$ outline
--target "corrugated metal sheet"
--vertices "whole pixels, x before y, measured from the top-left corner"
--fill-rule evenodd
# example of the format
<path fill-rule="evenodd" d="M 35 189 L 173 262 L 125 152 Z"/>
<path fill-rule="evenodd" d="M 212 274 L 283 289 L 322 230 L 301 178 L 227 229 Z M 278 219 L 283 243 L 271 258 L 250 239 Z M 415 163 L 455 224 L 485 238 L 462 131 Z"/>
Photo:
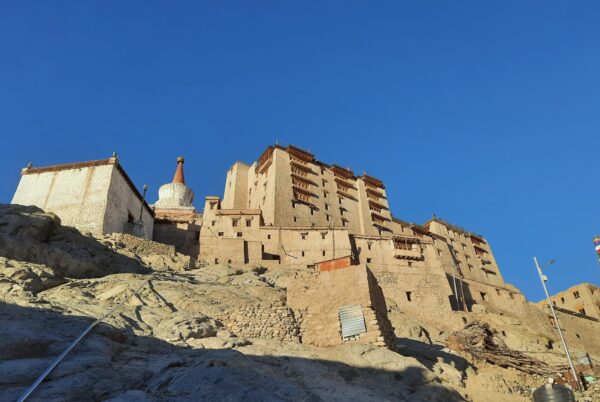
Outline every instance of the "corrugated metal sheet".
<path fill-rule="evenodd" d="M 345 305 L 338 308 L 338 313 L 341 325 L 342 331 L 342 338 L 346 338 L 366 332 L 366 328 L 365 323 L 363 312 L 362 305 Z"/>

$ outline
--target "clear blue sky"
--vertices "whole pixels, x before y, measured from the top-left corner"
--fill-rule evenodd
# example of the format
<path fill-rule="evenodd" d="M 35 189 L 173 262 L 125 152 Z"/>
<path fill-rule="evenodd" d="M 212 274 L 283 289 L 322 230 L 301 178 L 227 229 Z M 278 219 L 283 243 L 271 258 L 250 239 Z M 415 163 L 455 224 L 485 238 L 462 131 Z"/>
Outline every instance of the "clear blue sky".
<path fill-rule="evenodd" d="M 600 3 L 593 1 L 465 1 L 380 2 L 326 1 L 162 2 L 140 1 L 51 2 L 9 1 L 0 2 L 0 129 L 3 150 L 0 160 L 0 202 L 9 202 L 18 181 L 20 167 L 104 158 L 117 151 L 123 165 L 137 185 L 150 184 L 150 202 L 156 201 L 158 185 L 171 180 L 178 154 L 186 156 L 186 176 L 201 208 L 205 194 L 222 195 L 226 170 L 235 160 L 254 161 L 270 143 L 293 144 L 312 150 L 320 160 L 354 168 L 385 180 L 393 214 L 408 221 L 425 222 L 433 213 L 488 237 L 506 280 L 515 284 L 532 300 L 543 297 L 531 256 L 558 261 L 548 272 L 552 292 L 585 281 L 600 284 L 600 269 L 592 245 L 593 234 L 600 233 L 599 171 L 600 133 Z"/>

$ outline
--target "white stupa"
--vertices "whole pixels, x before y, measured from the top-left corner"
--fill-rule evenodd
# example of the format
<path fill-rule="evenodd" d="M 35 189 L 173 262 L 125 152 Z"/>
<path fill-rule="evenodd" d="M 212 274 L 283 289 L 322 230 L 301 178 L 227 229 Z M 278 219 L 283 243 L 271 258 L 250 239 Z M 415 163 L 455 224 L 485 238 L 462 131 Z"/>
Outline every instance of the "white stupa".
<path fill-rule="evenodd" d="M 178 164 L 172 182 L 162 185 L 159 189 L 159 198 L 155 205 L 156 208 L 167 209 L 194 209 L 193 203 L 194 195 L 193 191 L 185 185 L 184 173 L 183 170 L 184 158 L 181 156 L 176 159 Z"/>

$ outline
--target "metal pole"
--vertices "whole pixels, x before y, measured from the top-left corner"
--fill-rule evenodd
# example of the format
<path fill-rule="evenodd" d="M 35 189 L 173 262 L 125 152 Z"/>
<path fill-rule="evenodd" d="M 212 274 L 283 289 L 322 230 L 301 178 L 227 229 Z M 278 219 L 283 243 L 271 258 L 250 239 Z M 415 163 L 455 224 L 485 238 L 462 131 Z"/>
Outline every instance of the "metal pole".
<path fill-rule="evenodd" d="M 139 220 L 141 221 L 142 219 L 142 214 L 145 201 L 145 198 L 148 187 L 146 184 L 144 184 L 143 189 L 143 193 L 142 200 L 140 208 Z"/>
<path fill-rule="evenodd" d="M 119 309 L 124 307 L 125 303 L 134 295 L 138 294 L 139 291 L 154 277 L 155 273 L 152 273 L 149 278 L 142 283 L 138 289 L 133 292 L 130 296 L 126 298 L 124 303 L 118 304 L 115 306 L 102 316 L 89 325 L 75 340 L 71 342 L 65 350 L 58 356 L 54 359 L 50 365 L 22 395 L 18 398 L 17 402 L 24 402 L 36 389 L 48 375 L 52 372 L 55 367 L 59 365 L 64 358 L 94 327 Z"/>
<path fill-rule="evenodd" d="M 566 341 L 561 330 L 558 318 L 555 311 L 548 291 L 545 282 L 544 275 L 536 257 L 534 256 L 533 258 L 545 292 L 549 306 L 555 321 L 561 341 L 563 347 L 565 351 L 569 364 L 572 373 L 579 389 L 581 390 L 582 388 L 574 366 L 572 360 L 570 353 L 568 349 Z"/>

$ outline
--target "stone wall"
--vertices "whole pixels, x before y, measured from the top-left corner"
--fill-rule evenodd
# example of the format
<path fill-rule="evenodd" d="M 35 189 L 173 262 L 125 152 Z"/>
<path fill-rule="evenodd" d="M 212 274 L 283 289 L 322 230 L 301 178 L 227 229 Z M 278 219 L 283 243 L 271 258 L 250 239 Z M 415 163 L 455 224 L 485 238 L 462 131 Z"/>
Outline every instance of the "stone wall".
<path fill-rule="evenodd" d="M 275 339 L 283 341 L 297 342 L 301 342 L 299 325 L 291 309 L 287 308 L 283 302 L 276 302 L 272 303 L 255 303 L 243 305 L 239 310 L 234 312 L 225 312 L 215 318 L 219 319 L 229 331 L 236 335 L 251 338 L 258 338 Z"/>
<path fill-rule="evenodd" d="M 115 232 L 134 233 L 148 239 L 152 239 L 153 215 L 147 204 L 143 204 L 141 197 L 115 157 L 110 159 L 36 168 L 23 169 L 21 179 L 12 201 L 13 204 L 34 205 L 59 216 L 63 225 L 74 227 L 84 233 L 103 234 Z M 141 217 L 144 225 L 132 225 Z"/>
<path fill-rule="evenodd" d="M 103 233 L 110 233 L 117 232 L 137 234 L 146 239 L 152 239 L 154 218 L 152 213 L 147 204 L 143 204 L 141 199 L 131 187 L 131 183 L 120 167 L 116 166 L 113 170 L 107 197 L 107 206 L 104 218 L 104 222 Z M 132 233 L 130 227 L 130 220 L 138 221 L 141 213 L 142 226 L 143 233 Z"/>
<path fill-rule="evenodd" d="M 350 342 L 373 344 L 384 346 L 392 344 L 394 336 L 392 327 L 387 317 L 385 300 L 372 275 L 366 267 L 362 265 L 339 269 L 301 277 L 290 284 L 287 295 L 288 299 L 288 305 L 299 319 L 300 325 L 300 332 L 303 342 L 318 346 L 332 346 L 344 343 L 341 334 L 341 325 L 337 310 L 344 305 L 357 304 L 362 306 L 367 331 L 345 341 Z"/>
<path fill-rule="evenodd" d="M 75 227 L 85 233 L 103 234 L 104 218 L 107 207 L 107 196 L 115 165 L 105 164 L 58 170 L 43 170 L 38 173 L 35 169 L 24 169 L 16 191 L 11 202 L 12 204 L 33 205 L 41 208 L 45 211 L 54 213 L 59 216 L 63 225 Z"/>
<path fill-rule="evenodd" d="M 200 234 L 200 226 L 196 224 L 190 223 L 159 221 L 155 221 L 153 229 L 153 240 L 158 242 L 175 246 L 177 252 L 190 256 L 197 259 L 199 255 L 199 250 L 200 242 L 199 238 Z"/>

